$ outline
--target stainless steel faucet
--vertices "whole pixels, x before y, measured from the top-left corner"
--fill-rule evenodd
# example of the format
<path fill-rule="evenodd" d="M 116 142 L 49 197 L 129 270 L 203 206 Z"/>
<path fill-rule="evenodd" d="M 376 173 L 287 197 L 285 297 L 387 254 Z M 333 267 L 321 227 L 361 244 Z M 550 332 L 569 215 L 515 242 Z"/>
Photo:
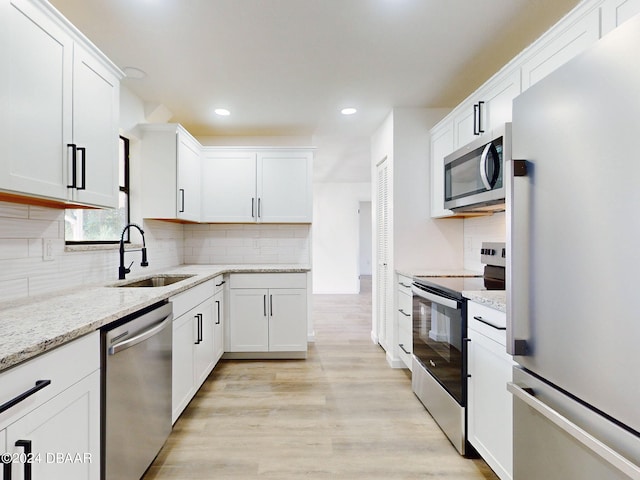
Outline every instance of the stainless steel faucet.
<path fill-rule="evenodd" d="M 140 265 L 143 267 L 148 267 L 146 246 L 144 232 L 137 224 L 132 223 L 126 225 L 123 229 L 121 236 L 119 247 L 120 264 L 119 267 L 119 279 L 125 279 L 127 273 L 130 273 L 130 268 L 134 262 L 131 262 L 128 268 L 124 266 L 124 256 L 125 252 L 124 245 L 124 237 L 126 232 L 132 227 L 137 228 L 141 234 L 143 242 L 143 247 L 140 249 L 142 253 L 142 260 Z M 127 250 L 130 251 L 137 251 L 137 249 L 133 250 Z"/>

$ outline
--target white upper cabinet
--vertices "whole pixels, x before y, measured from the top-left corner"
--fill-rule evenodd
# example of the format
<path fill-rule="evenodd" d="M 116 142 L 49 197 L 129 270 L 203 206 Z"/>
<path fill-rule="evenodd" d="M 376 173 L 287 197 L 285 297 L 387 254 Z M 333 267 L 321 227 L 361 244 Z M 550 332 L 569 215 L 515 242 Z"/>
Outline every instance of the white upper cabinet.
<path fill-rule="evenodd" d="M 0 140 L 4 147 L 0 159 L 0 189 L 15 194 L 42 197 L 64 202 L 75 202 L 95 206 L 116 207 L 118 202 L 118 156 L 119 83 L 122 73 L 87 41 L 48 3 L 31 0 L 3 0 L 0 4 L 0 62 L 7 67 L 0 79 L 0 89 L 4 106 L 0 115 Z"/>
<path fill-rule="evenodd" d="M 640 0 L 605 0 L 602 6 L 602 34 L 604 35 L 622 24 L 622 23 L 640 12 Z"/>
<path fill-rule="evenodd" d="M 256 182 L 257 175 L 256 164 L 256 153 L 248 151 L 222 151 L 205 149 L 202 167 L 202 221 L 207 222 L 236 223 L 248 223 L 256 221 L 257 209 Z"/>
<path fill-rule="evenodd" d="M 141 124 L 140 128 L 142 132 L 142 209 L 144 218 L 173 219 L 198 222 L 201 217 L 201 145 L 179 124 Z"/>
<path fill-rule="evenodd" d="M 257 190 L 258 198 L 257 221 L 267 223 L 307 223 L 312 221 L 312 153 L 308 151 L 270 151 L 268 152 L 259 152 L 257 158 Z"/>
<path fill-rule="evenodd" d="M 452 121 L 446 121 L 439 124 L 431 130 L 430 148 L 431 168 L 431 203 L 430 208 L 432 217 L 436 218 L 454 215 L 452 211 L 444 208 L 444 157 L 454 151 L 454 133 Z"/>
<path fill-rule="evenodd" d="M 204 152 L 202 172 L 202 222 L 239 223 L 310 223 L 312 219 L 312 167 L 313 153 L 308 149 L 260 149 L 254 150 L 205 147 Z"/>
<path fill-rule="evenodd" d="M 572 18 L 568 21 L 559 23 L 529 48 L 522 64 L 522 89 L 525 90 L 570 60 L 596 42 L 600 37 L 600 13 L 598 8 L 593 8 L 576 19 Z"/>

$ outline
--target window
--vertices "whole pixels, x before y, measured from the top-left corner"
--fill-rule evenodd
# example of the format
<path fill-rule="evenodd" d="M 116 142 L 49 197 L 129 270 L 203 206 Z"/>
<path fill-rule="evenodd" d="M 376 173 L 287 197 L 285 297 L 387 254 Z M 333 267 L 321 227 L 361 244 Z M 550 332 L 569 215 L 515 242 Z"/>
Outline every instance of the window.
<path fill-rule="evenodd" d="M 129 140 L 121 136 L 119 140 L 119 207 L 115 209 L 66 209 L 65 214 L 65 237 L 67 245 L 80 244 L 104 244 L 119 243 L 122 230 L 129 221 Z M 125 239 L 128 240 L 128 231 Z"/>

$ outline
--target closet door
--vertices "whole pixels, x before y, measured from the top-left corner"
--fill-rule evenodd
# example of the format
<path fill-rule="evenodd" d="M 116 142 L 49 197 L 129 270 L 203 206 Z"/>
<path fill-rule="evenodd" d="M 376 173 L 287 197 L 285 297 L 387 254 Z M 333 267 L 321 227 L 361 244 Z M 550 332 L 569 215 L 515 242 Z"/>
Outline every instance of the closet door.
<path fill-rule="evenodd" d="M 389 183 L 388 160 L 384 159 L 377 167 L 377 171 L 376 180 L 377 184 L 376 201 L 376 280 L 376 326 L 378 341 L 383 348 L 387 349 L 387 306 L 392 303 L 388 301 L 388 295 L 390 291 L 388 287 L 389 283 L 389 268 L 388 264 L 389 256 L 389 214 L 390 210 L 388 189 Z"/>

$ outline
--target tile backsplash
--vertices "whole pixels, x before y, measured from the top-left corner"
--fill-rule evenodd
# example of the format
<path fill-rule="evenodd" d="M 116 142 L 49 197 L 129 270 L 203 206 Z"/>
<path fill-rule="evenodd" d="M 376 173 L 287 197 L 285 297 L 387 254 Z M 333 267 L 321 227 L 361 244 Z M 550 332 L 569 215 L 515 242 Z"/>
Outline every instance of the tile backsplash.
<path fill-rule="evenodd" d="M 265 224 L 185 224 L 184 264 L 237 264 L 260 263 L 285 264 L 310 264 L 310 248 L 311 226 L 306 224 L 300 225 L 287 224 L 283 225 Z"/>
<path fill-rule="evenodd" d="M 64 234 L 64 210 L 4 202 L 0 202 L 0 301 L 16 299 L 91 284 L 104 283 L 117 280 L 119 258 L 117 246 L 96 248 L 88 247 L 65 247 Z M 151 220 L 144 222 L 143 227 L 149 252 L 149 270 L 157 270 L 182 263 L 184 242 L 183 227 L 179 224 Z M 140 252 L 126 253 L 126 260 L 133 261 L 132 272 L 141 273 L 143 269 L 139 265 Z M 50 253 L 45 260 L 45 247 Z M 132 238 L 136 244 L 135 231 Z"/>
<path fill-rule="evenodd" d="M 64 237 L 64 210 L 5 202 L 0 202 L 0 301 L 17 299 L 92 284 L 101 284 L 117 280 L 119 257 L 116 245 L 107 247 L 76 246 L 66 247 Z M 311 225 L 254 225 L 184 224 L 146 219 L 142 224 L 148 249 L 149 268 L 145 270 L 140 265 L 140 252 L 127 253 L 125 259 L 127 265 L 133 261 L 132 273 L 138 274 L 155 271 L 185 263 L 204 264 L 244 264 L 249 263 L 310 264 Z M 137 231 L 131 230 L 134 245 L 140 241 Z M 50 252 L 45 260 L 45 251 Z"/>
<path fill-rule="evenodd" d="M 487 217 L 470 217 L 464 219 L 464 269 L 481 272 L 483 270 L 483 266 L 480 261 L 480 253 L 482 242 L 505 242 L 506 236 L 506 217 L 504 212 L 500 212 Z"/>

